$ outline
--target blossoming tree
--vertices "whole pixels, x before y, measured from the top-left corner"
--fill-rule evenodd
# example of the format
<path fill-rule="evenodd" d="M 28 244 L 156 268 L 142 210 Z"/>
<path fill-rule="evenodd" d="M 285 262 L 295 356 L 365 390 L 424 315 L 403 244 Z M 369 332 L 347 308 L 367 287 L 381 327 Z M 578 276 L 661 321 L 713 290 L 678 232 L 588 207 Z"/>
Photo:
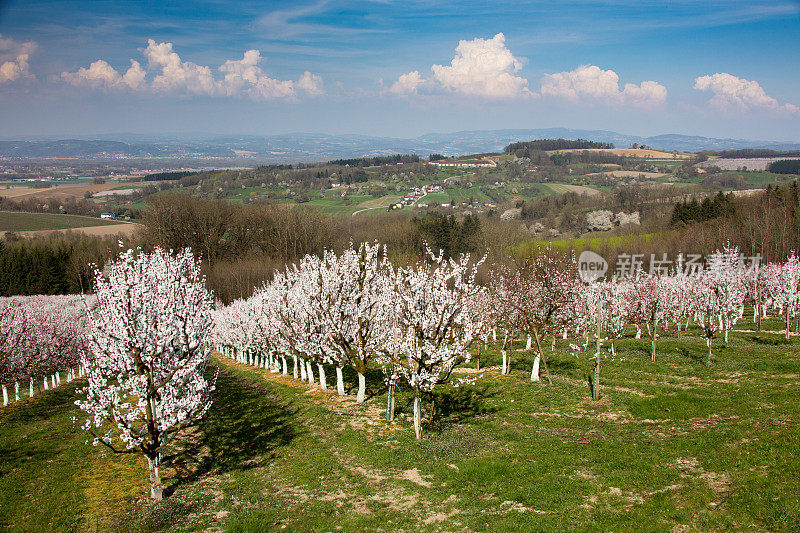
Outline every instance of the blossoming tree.
<path fill-rule="evenodd" d="M 152 498 L 161 500 L 162 490 L 159 468 L 164 449 L 175 432 L 205 414 L 211 404 L 210 395 L 215 383 L 204 378 L 204 370 L 211 351 L 210 334 L 213 301 L 200 273 L 200 266 L 188 248 L 176 254 L 157 248 L 150 253 L 134 250 L 123 251 L 110 265 L 107 276 L 96 269 L 94 283 L 97 300 L 97 307 L 90 311 L 91 325 L 89 336 L 91 354 L 84 357 L 83 363 L 88 371 L 88 384 L 82 391 L 86 398 L 75 402 L 89 415 L 82 427 L 94 436 L 93 444 L 102 443 L 115 452 L 141 453 L 148 459 Z"/>

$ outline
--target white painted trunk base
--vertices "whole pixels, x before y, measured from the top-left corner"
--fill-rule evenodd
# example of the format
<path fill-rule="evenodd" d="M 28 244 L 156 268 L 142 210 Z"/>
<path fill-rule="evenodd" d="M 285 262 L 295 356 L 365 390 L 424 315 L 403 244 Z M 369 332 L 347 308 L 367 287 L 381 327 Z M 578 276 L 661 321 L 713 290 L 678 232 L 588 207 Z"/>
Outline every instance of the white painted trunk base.
<path fill-rule="evenodd" d="M 540 363 L 540 357 L 541 357 L 539 353 L 537 353 L 534 360 L 530 380 L 533 382 L 540 382 L 540 375 L 539 371 Z"/>
<path fill-rule="evenodd" d="M 357 403 L 363 403 L 365 400 L 365 393 L 366 383 L 364 374 L 360 373 L 358 375 L 358 383 L 359 383 L 357 395 Z"/>
<path fill-rule="evenodd" d="M 337 386 L 337 391 L 340 396 L 344 396 L 345 395 L 343 379 L 343 371 L 342 367 L 336 366 Z"/>
<path fill-rule="evenodd" d="M 320 387 L 323 390 L 327 390 L 327 384 L 325 370 L 323 365 L 322 364 L 318 364 Z"/>

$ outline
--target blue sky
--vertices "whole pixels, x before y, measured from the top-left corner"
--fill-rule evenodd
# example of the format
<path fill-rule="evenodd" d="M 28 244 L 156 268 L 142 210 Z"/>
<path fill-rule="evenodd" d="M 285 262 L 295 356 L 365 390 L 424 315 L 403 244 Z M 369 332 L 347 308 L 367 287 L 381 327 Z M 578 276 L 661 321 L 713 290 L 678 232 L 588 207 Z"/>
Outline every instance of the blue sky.
<path fill-rule="evenodd" d="M 800 141 L 800 1 L 788 1 L 484 2 L 376 1 L 248 2 L 0 1 L 0 113 L 4 137 L 125 132 L 142 133 L 195 132 L 261 134 L 296 132 L 353 133 L 406 137 L 430 132 L 481 129 L 560 127 L 603 129 L 642 135 L 680 133 L 722 137 Z"/>

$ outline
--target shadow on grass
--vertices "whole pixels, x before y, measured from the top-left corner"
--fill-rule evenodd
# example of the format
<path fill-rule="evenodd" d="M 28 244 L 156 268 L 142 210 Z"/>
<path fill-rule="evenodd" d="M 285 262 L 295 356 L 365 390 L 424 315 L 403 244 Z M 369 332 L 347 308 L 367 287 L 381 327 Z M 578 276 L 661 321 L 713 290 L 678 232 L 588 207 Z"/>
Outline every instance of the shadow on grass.
<path fill-rule="evenodd" d="M 444 424 L 457 424 L 465 420 L 486 414 L 496 412 L 498 408 L 487 405 L 487 400 L 498 395 L 498 392 L 490 392 L 485 385 L 478 384 L 471 385 L 439 391 L 435 398 L 436 411 L 434 421 Z"/>
<path fill-rule="evenodd" d="M 786 345 L 790 345 L 791 341 L 782 336 L 770 337 L 765 337 L 754 335 L 749 338 L 753 342 L 757 344 L 773 346 Z"/>
<path fill-rule="evenodd" d="M 197 480 L 208 474 L 222 474 L 233 471 L 242 471 L 265 464 L 274 459 L 277 448 L 288 445 L 298 434 L 298 427 L 292 420 L 295 410 L 263 386 L 240 378 L 220 368 L 211 408 L 198 425 L 175 445 L 174 453 L 164 457 L 164 464 L 175 468 L 178 480 L 165 491 L 169 496 L 177 487 Z"/>

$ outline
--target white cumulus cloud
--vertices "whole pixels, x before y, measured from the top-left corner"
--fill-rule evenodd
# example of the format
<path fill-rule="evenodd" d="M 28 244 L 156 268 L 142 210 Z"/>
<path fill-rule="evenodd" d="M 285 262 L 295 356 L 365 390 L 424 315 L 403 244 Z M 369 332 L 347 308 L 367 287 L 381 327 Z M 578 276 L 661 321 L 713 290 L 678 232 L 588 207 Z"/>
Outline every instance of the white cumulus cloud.
<path fill-rule="evenodd" d="M 660 105 L 666 101 L 667 90 L 664 86 L 654 81 L 644 81 L 639 85 L 628 83 L 621 90 L 619 84 L 619 76 L 614 70 L 604 70 L 594 65 L 583 65 L 571 71 L 544 75 L 542 80 L 541 95 L 546 96 L 553 96 L 575 101 L 587 99 L 606 103 L 619 104 L 628 103 L 645 107 Z"/>
<path fill-rule="evenodd" d="M 218 93 L 219 88 L 210 68 L 206 66 L 201 66 L 191 62 L 184 62 L 177 53 L 173 51 L 173 44 L 168 42 L 157 43 L 150 38 L 144 52 L 150 68 L 160 69 L 161 73 L 155 76 L 151 83 L 152 88 L 157 91 L 170 92 L 185 92 L 202 95 L 214 95 Z"/>
<path fill-rule="evenodd" d="M 247 50 L 240 59 L 227 60 L 216 69 L 221 75 L 216 76 L 212 68 L 183 60 L 173 48 L 173 44 L 169 42 L 157 42 L 150 38 L 143 54 L 146 60 L 146 69 L 137 61 L 131 59 L 131 67 L 123 74 L 105 61 L 100 59 L 74 72 L 63 72 L 60 78 L 71 85 L 117 90 L 149 91 L 160 94 L 182 94 L 206 96 L 248 96 L 252 98 L 265 100 L 296 97 L 298 90 L 309 96 L 317 96 L 325 93 L 321 76 L 305 71 L 297 81 L 276 79 L 267 75 L 259 65 L 263 60 L 259 50 Z"/>
<path fill-rule="evenodd" d="M 297 88 L 303 91 L 310 96 L 318 96 L 324 94 L 323 80 L 320 75 L 313 74 L 309 71 L 305 71 L 298 80 L 296 84 Z"/>
<path fill-rule="evenodd" d="M 143 86 L 145 76 L 145 72 L 137 61 L 131 59 L 131 67 L 122 75 L 104 60 L 98 60 L 90 64 L 88 68 L 83 67 L 79 68 L 77 72 L 69 73 L 65 72 L 61 74 L 61 79 L 66 82 L 76 86 L 86 86 L 94 88 L 117 89 L 129 88 L 130 89 L 137 89 Z"/>
<path fill-rule="evenodd" d="M 528 88 L 528 80 L 515 74 L 522 68 L 522 61 L 513 55 L 505 44 L 505 37 L 502 32 L 489 39 L 476 38 L 471 40 L 461 40 L 455 50 L 455 55 L 449 66 L 435 65 L 431 67 L 434 78 L 444 88 L 460 94 L 491 99 L 508 99 L 534 95 Z"/>
<path fill-rule="evenodd" d="M 240 94 L 246 94 L 252 97 L 267 99 L 291 97 L 295 96 L 294 85 L 292 81 L 283 81 L 268 77 L 258 65 L 261 59 L 259 50 L 249 50 L 244 53 L 242 60 L 228 60 L 218 69 L 225 74 L 219 85 L 220 89 L 227 95 L 232 96 Z"/>
<path fill-rule="evenodd" d="M 397 80 L 389 89 L 390 92 L 396 95 L 403 96 L 416 95 L 420 86 L 425 83 L 419 71 L 415 70 L 399 76 Z"/>
<path fill-rule="evenodd" d="M 800 114 L 800 108 L 792 103 L 780 104 L 775 98 L 768 96 L 757 81 L 744 79 L 727 73 L 716 73 L 712 75 L 706 75 L 696 78 L 694 88 L 703 91 L 710 91 L 713 95 L 709 101 L 712 106 L 725 111 L 731 110 L 746 111 L 752 109 L 770 110 Z"/>
<path fill-rule="evenodd" d="M 37 45 L 34 41 L 20 42 L 10 38 L 3 38 L 0 33 L 0 83 L 11 82 L 21 79 L 36 77 L 30 71 L 28 62 L 31 54 L 37 50 Z"/>

